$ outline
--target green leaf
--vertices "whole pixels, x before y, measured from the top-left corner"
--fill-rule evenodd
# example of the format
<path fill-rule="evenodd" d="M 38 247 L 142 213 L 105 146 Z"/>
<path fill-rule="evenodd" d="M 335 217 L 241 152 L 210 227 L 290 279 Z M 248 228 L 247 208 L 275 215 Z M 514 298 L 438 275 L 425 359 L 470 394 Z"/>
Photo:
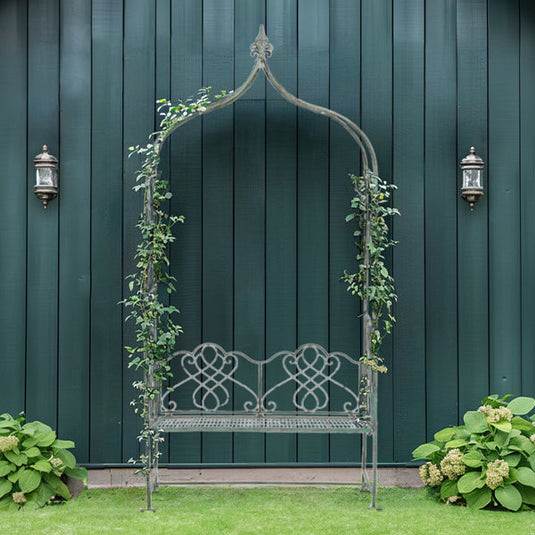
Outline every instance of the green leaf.
<path fill-rule="evenodd" d="M 463 418 L 466 428 L 469 433 L 482 433 L 488 430 L 488 425 L 486 417 L 482 412 L 476 411 L 469 411 L 465 413 Z"/>
<path fill-rule="evenodd" d="M 11 462 L 17 466 L 20 466 L 27 463 L 27 459 L 28 460 L 26 455 L 21 453 L 18 454 L 13 451 L 7 451 L 5 452 L 4 453 L 5 457 Z"/>
<path fill-rule="evenodd" d="M 528 413 L 535 408 L 535 399 L 528 397 L 523 397 L 521 396 L 514 399 L 507 404 L 507 408 L 515 415 L 524 415 Z"/>
<path fill-rule="evenodd" d="M 491 426 L 495 427 L 497 429 L 506 433 L 510 433 L 512 429 L 512 427 L 511 422 L 507 421 L 498 421 L 500 422 L 495 422 L 491 423 Z"/>
<path fill-rule="evenodd" d="M 29 458 L 35 458 L 40 456 L 41 454 L 41 452 L 39 448 L 35 447 L 31 447 L 27 450 L 26 450 L 22 452 Z"/>
<path fill-rule="evenodd" d="M 64 465 L 70 468 L 74 468 L 76 465 L 76 460 L 73 454 L 67 450 L 59 449 L 54 448 L 54 455 L 62 461 Z"/>
<path fill-rule="evenodd" d="M 457 481 L 447 479 L 442 482 L 440 489 L 440 495 L 441 499 L 446 500 L 450 497 L 454 496 L 458 494 L 458 490 Z"/>
<path fill-rule="evenodd" d="M 55 448 L 70 449 L 75 447 L 75 443 L 73 441 L 56 439 L 52 444 L 52 447 Z"/>
<path fill-rule="evenodd" d="M 450 440 L 455 436 L 457 429 L 456 427 L 450 427 L 443 429 L 434 434 L 434 439 L 438 442 L 446 442 Z"/>
<path fill-rule="evenodd" d="M 482 473 L 479 471 L 472 471 L 466 473 L 459 479 L 457 483 L 459 492 L 464 495 L 471 492 L 477 488 L 482 488 L 485 484 L 485 480 L 482 476 Z"/>
<path fill-rule="evenodd" d="M 86 468 L 78 466 L 77 466 L 73 468 L 66 468 L 64 472 L 65 474 L 66 475 L 72 478 L 79 479 L 86 479 L 87 477 L 87 472 Z"/>
<path fill-rule="evenodd" d="M 476 468 L 483 466 L 483 457 L 480 452 L 476 450 L 472 450 L 463 456 L 462 460 L 464 464 L 465 464 L 469 467 Z"/>
<path fill-rule="evenodd" d="M 0 498 L 7 494 L 11 491 L 12 487 L 13 486 L 11 482 L 6 479 L 0 479 Z"/>
<path fill-rule="evenodd" d="M 29 467 L 40 472 L 50 472 L 54 469 L 53 468 L 49 461 L 44 460 L 40 460 L 35 463 Z"/>
<path fill-rule="evenodd" d="M 435 444 L 431 443 L 427 443 L 421 445 L 415 449 L 412 453 L 414 459 L 424 459 L 428 458 L 433 453 L 440 450 L 439 446 Z"/>
<path fill-rule="evenodd" d="M 521 455 L 518 453 L 513 453 L 508 455 L 507 455 L 503 458 L 507 463 L 510 467 L 516 467 L 521 459 Z"/>
<path fill-rule="evenodd" d="M 37 446 L 46 447 L 51 446 L 52 444 L 56 439 L 56 432 L 52 431 L 45 434 L 39 436 L 37 444 Z"/>
<path fill-rule="evenodd" d="M 450 449 L 459 448 L 468 444 L 468 440 L 466 439 L 455 439 L 446 443 L 445 447 L 446 449 Z"/>
<path fill-rule="evenodd" d="M 514 416 L 511 421 L 512 427 L 513 429 L 517 429 L 530 435 L 535 432 L 535 428 L 532 423 L 519 416 Z"/>
<path fill-rule="evenodd" d="M 535 505 L 535 489 L 532 487 L 525 486 L 520 484 L 515 485 L 515 486 L 519 491 L 522 497 L 522 502 L 531 505 Z"/>
<path fill-rule="evenodd" d="M 11 472 L 11 466 L 12 466 L 9 462 L 9 464 L 0 465 L 0 477 L 4 477 L 5 476 Z"/>
<path fill-rule="evenodd" d="M 523 466 L 516 469 L 517 474 L 517 478 L 520 483 L 527 486 L 535 488 L 535 473 L 532 469 Z"/>
<path fill-rule="evenodd" d="M 44 482 L 42 483 L 35 492 L 35 500 L 38 506 L 42 507 L 47 504 L 47 502 L 55 495 L 56 491 Z"/>
<path fill-rule="evenodd" d="M 471 492 L 464 495 L 464 497 L 466 500 L 468 507 L 475 509 L 482 509 L 491 502 L 492 496 L 492 492 L 489 488 L 485 486 L 484 488 L 476 489 Z"/>
<path fill-rule="evenodd" d="M 535 454 L 528 456 L 528 461 L 530 464 L 531 468 L 535 471 Z"/>
<path fill-rule="evenodd" d="M 496 498 L 501 505 L 506 508 L 513 511 L 517 511 L 521 507 L 522 503 L 522 497 L 519 491 L 512 485 L 506 485 L 503 487 L 499 487 L 494 490 Z"/>
<path fill-rule="evenodd" d="M 518 447 L 522 451 L 530 455 L 535 454 L 535 446 L 530 440 L 530 439 L 525 436 L 521 435 L 513 438 L 510 441 L 509 449 L 514 449 L 514 447 Z"/>
<path fill-rule="evenodd" d="M 18 484 L 22 492 L 28 493 L 36 489 L 39 485 L 41 481 L 41 477 L 40 473 L 36 471 L 31 469 L 27 469 L 19 475 Z"/>

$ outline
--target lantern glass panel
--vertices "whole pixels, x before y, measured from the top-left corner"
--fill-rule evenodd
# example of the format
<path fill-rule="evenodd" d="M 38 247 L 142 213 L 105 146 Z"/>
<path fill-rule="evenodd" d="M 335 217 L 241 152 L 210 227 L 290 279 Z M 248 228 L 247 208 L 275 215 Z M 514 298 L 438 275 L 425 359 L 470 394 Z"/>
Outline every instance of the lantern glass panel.
<path fill-rule="evenodd" d="M 463 172 L 463 188 L 482 188 L 481 175 L 481 169 L 465 169 Z"/>
<path fill-rule="evenodd" d="M 57 186 L 57 181 L 55 169 L 43 167 L 36 170 L 36 186 Z"/>

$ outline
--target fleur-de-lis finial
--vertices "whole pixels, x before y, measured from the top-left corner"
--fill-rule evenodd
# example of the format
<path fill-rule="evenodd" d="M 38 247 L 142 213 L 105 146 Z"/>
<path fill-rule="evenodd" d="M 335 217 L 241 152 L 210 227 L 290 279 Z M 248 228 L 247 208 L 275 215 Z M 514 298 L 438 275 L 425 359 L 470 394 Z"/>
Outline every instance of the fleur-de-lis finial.
<path fill-rule="evenodd" d="M 250 48 L 251 52 L 250 53 L 251 56 L 257 56 L 259 60 L 264 60 L 272 55 L 273 47 L 268 38 L 265 32 L 264 26 L 261 24 L 259 28 L 259 32 L 254 43 L 252 43 Z"/>

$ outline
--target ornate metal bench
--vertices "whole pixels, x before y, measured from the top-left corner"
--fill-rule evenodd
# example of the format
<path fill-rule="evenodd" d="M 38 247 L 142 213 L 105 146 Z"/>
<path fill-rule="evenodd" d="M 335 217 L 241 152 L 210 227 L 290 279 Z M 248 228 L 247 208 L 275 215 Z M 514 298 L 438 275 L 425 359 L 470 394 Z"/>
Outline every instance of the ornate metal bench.
<path fill-rule="evenodd" d="M 191 351 L 178 351 L 169 358 L 178 360 L 178 366 L 173 368 L 178 381 L 172 388 L 160 394 L 150 419 L 150 426 L 156 432 L 212 432 L 311 433 L 358 433 L 363 435 L 362 448 L 362 471 L 361 490 L 371 492 L 371 508 L 376 508 L 377 472 L 377 374 L 367 366 L 340 352 L 329 353 L 321 346 L 314 344 L 303 344 L 295 352 L 281 351 L 262 361 L 257 361 L 238 351 L 227 352 L 219 345 L 205 342 Z M 157 458 L 151 476 L 147 478 L 149 504 L 152 488 L 158 487 Z M 367 437 L 372 437 L 372 479 L 367 476 Z"/>

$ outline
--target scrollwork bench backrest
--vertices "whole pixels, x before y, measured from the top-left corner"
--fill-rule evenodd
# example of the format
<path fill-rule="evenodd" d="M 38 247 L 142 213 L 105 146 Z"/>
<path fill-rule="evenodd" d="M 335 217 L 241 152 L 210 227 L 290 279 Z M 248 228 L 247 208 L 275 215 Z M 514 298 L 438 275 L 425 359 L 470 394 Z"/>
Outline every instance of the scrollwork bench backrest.
<path fill-rule="evenodd" d="M 191 351 L 176 351 L 169 360 L 178 361 L 173 369 L 178 382 L 161 394 L 161 413 L 170 414 L 209 412 L 242 413 L 268 413 L 272 412 L 350 414 L 363 418 L 372 416 L 375 382 L 369 368 L 345 354 L 338 352 L 329 353 L 322 346 L 315 344 L 303 344 L 295 352 L 281 351 L 262 361 L 257 361 L 245 354 L 237 351 L 226 352 L 219 344 L 203 343 Z"/>

